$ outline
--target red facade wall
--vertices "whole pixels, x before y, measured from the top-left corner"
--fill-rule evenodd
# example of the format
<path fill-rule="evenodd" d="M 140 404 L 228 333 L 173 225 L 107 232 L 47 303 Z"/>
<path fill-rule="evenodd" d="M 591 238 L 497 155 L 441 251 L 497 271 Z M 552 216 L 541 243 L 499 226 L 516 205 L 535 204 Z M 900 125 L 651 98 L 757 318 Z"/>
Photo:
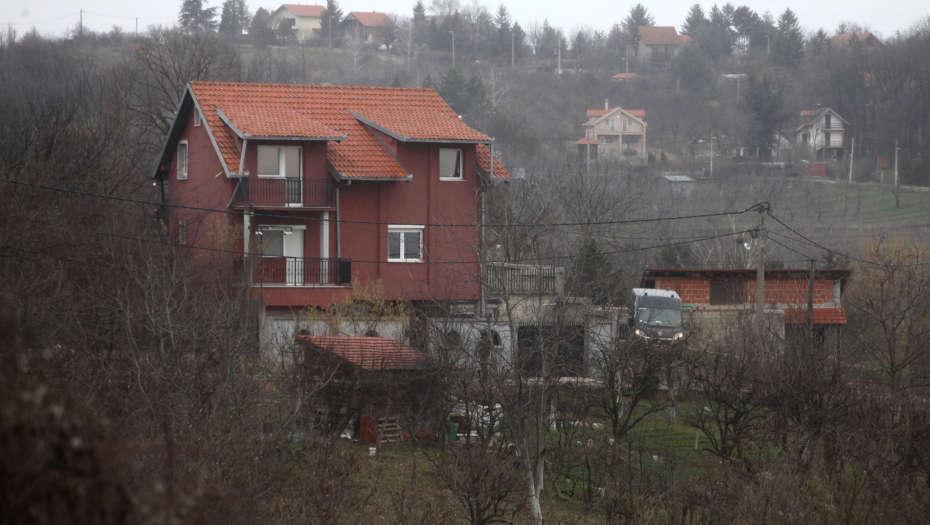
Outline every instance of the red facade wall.
<path fill-rule="evenodd" d="M 662 289 L 669 289 L 679 294 L 684 304 L 703 305 L 710 305 L 710 279 L 681 277 L 664 277 L 656 279 L 656 287 Z M 767 278 L 765 284 L 765 304 L 807 304 L 809 282 L 805 279 L 775 279 Z M 814 281 L 814 305 L 833 303 L 834 299 L 834 281 L 821 279 Z M 741 280 L 746 292 L 747 303 L 755 303 L 756 281 L 752 280 Z"/>

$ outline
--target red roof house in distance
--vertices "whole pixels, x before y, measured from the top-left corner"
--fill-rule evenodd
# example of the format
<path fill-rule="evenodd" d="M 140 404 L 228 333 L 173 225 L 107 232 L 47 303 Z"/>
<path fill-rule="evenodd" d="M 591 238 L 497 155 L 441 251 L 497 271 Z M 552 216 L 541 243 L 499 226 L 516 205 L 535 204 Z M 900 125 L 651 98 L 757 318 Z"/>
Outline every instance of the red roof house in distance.
<path fill-rule="evenodd" d="M 696 315 L 717 312 L 748 310 L 756 303 L 756 269 L 663 269 L 651 268 L 645 270 L 641 282 L 642 288 L 668 289 L 677 293 L 682 298 L 682 303 L 693 307 Z M 767 269 L 765 273 L 765 298 L 766 310 L 783 310 L 785 317 L 786 338 L 793 334 L 807 328 L 810 271 L 794 269 Z M 842 269 L 821 269 L 815 271 L 813 282 L 813 325 L 821 343 L 839 344 L 840 327 L 846 323 L 845 311 L 842 305 L 842 294 L 852 270 Z"/>
<path fill-rule="evenodd" d="M 265 305 L 267 315 L 291 312 L 351 300 L 352 278 L 366 285 L 380 280 L 388 299 L 405 300 L 478 301 L 480 289 L 473 277 L 479 272 L 477 252 L 480 192 L 493 182 L 507 180 L 510 176 L 497 159 L 491 165 L 490 138 L 468 127 L 432 89 L 192 82 L 185 92 L 154 173 L 169 204 L 195 208 L 170 207 L 174 241 L 194 247 L 239 251 L 232 264 L 251 272 L 251 296 Z"/>
<path fill-rule="evenodd" d="M 271 26 L 281 34 L 288 34 L 302 39 L 311 38 L 319 38 L 321 34 L 322 15 L 325 10 L 325 5 L 313 5 L 283 4 L 271 14 Z"/>
<path fill-rule="evenodd" d="M 870 32 L 858 33 L 842 34 L 836 35 L 830 38 L 830 44 L 837 47 L 849 45 L 854 41 L 860 42 L 867 49 L 879 48 L 884 47 L 882 43 L 875 35 Z"/>
<path fill-rule="evenodd" d="M 346 29 L 345 33 L 350 36 L 356 30 L 366 43 L 391 44 L 385 40 L 388 35 L 388 29 L 393 23 L 389 16 L 385 13 L 373 12 L 350 12 L 342 22 Z"/>
<path fill-rule="evenodd" d="M 663 27 L 647 26 L 639 26 L 634 37 L 634 56 L 643 61 L 661 62 L 665 63 L 678 55 L 682 46 L 692 41 L 687 35 L 679 35 L 674 27 L 668 26 Z"/>

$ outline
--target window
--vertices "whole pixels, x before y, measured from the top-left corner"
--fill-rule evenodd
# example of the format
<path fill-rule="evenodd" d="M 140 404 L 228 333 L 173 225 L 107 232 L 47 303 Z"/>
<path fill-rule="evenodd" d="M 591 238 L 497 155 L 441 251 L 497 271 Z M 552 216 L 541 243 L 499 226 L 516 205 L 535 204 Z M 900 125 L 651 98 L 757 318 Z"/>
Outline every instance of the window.
<path fill-rule="evenodd" d="M 746 289 L 744 281 L 734 280 L 730 281 L 720 280 L 712 280 L 710 283 L 710 305 L 727 305 L 742 304 L 746 302 L 745 292 Z"/>
<path fill-rule="evenodd" d="M 630 119 L 623 119 L 622 122 L 622 131 L 625 132 L 632 131 L 632 120 Z"/>
<path fill-rule="evenodd" d="M 824 144 L 827 148 L 831 145 L 831 133 L 829 132 L 825 132 L 824 135 Z"/>
<path fill-rule="evenodd" d="M 261 255 L 265 257 L 284 257 L 284 239 L 285 231 L 281 229 L 263 229 L 261 232 Z"/>
<path fill-rule="evenodd" d="M 463 150 L 459 149 L 440 149 L 439 154 L 439 159 L 440 179 L 453 180 L 463 180 L 463 175 L 462 164 Z"/>
<path fill-rule="evenodd" d="M 612 131 L 616 131 L 616 123 L 615 119 L 609 119 L 608 122 L 609 130 Z"/>
<path fill-rule="evenodd" d="M 201 125 L 201 115 L 199 109 L 195 108 L 194 109 L 194 114 L 193 119 L 195 128 L 196 127 L 200 127 Z"/>
<path fill-rule="evenodd" d="M 613 144 L 614 142 L 614 137 L 612 136 L 600 136 L 599 139 L 600 144 Z"/>
<path fill-rule="evenodd" d="M 258 146 L 258 175 L 262 177 L 278 177 L 299 178 L 301 175 L 301 148 L 297 146 Z"/>
<path fill-rule="evenodd" d="M 388 230 L 388 260 L 398 262 L 422 262 L 422 244 L 423 226 L 391 226 Z"/>
<path fill-rule="evenodd" d="M 187 180 L 188 176 L 188 144 L 186 140 L 179 141 L 177 152 L 177 180 Z"/>

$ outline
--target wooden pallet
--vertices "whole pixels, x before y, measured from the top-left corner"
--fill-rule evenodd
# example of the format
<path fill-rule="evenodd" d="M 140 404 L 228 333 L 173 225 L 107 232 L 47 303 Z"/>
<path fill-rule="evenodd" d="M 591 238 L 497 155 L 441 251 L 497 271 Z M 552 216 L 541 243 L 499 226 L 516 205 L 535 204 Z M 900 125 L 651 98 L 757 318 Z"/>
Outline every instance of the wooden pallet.
<path fill-rule="evenodd" d="M 383 418 L 378 420 L 377 427 L 377 435 L 380 442 L 390 442 L 388 443 L 400 442 L 403 438 L 403 434 L 396 417 L 392 418 Z"/>

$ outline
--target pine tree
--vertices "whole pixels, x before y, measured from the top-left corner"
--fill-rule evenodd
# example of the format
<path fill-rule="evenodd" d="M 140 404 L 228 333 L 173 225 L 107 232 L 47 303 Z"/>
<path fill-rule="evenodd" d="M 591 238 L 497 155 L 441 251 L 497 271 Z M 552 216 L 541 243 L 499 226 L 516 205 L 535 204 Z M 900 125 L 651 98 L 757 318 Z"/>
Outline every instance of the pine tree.
<path fill-rule="evenodd" d="M 655 22 L 653 17 L 649 14 L 647 9 L 641 4 L 637 4 L 631 8 L 629 13 L 623 22 L 624 28 L 629 35 L 635 35 L 638 26 L 654 26 Z"/>
<path fill-rule="evenodd" d="M 702 27 L 708 23 L 707 19 L 704 12 L 699 3 L 695 3 L 691 7 L 685 20 L 681 28 L 681 34 L 693 37 L 697 34 Z"/>
<path fill-rule="evenodd" d="M 750 121 L 747 139 L 748 144 L 751 148 L 760 150 L 769 150 L 772 146 L 777 130 L 786 117 L 783 110 L 784 103 L 783 94 L 772 86 L 769 75 L 764 75 L 759 79 L 754 75 L 749 75 L 745 99 L 745 103 L 750 116 Z"/>
<path fill-rule="evenodd" d="M 420 87 L 426 89 L 435 89 L 435 83 L 432 78 L 428 73 L 425 78 L 423 80 Z"/>
<path fill-rule="evenodd" d="M 527 35 L 518 22 L 514 22 L 512 27 L 513 37 L 513 50 L 516 58 L 518 59 L 526 55 L 525 51 Z"/>
<path fill-rule="evenodd" d="M 732 22 L 731 13 L 729 14 L 724 10 L 719 8 L 715 3 L 714 5 L 708 14 L 709 23 L 715 27 L 724 27 L 729 28 Z M 732 9 L 732 5 L 728 4 Z"/>
<path fill-rule="evenodd" d="M 255 13 L 251 20 L 249 28 L 249 36 L 253 43 L 262 46 L 273 43 L 275 39 L 275 33 L 271 26 L 271 15 L 265 8 L 259 8 Z"/>
<path fill-rule="evenodd" d="M 321 15 L 321 27 L 324 37 L 328 39 L 331 48 L 334 40 L 339 37 L 339 27 L 343 19 L 343 13 L 337 0 L 327 0 L 326 8 Z"/>
<path fill-rule="evenodd" d="M 203 0 L 183 0 L 178 20 L 181 27 L 189 31 L 214 31 L 218 24 L 215 20 L 217 7 L 204 8 L 203 4 Z"/>
<path fill-rule="evenodd" d="M 458 68 L 451 69 L 442 77 L 438 91 L 443 100 L 458 114 L 464 114 L 468 108 L 469 104 L 469 95 L 467 91 L 466 79 Z"/>
<path fill-rule="evenodd" d="M 491 51 L 496 55 L 505 56 L 510 54 L 511 42 L 511 17 L 506 7 L 502 3 L 498 9 L 494 21 L 495 32 L 496 36 L 494 45 Z"/>
<path fill-rule="evenodd" d="M 418 0 L 414 6 L 413 13 L 413 22 L 416 23 L 425 22 L 426 18 L 426 9 L 423 0 Z"/>
<path fill-rule="evenodd" d="M 826 32 L 821 28 L 812 36 L 806 46 L 806 50 L 811 56 L 818 57 L 827 49 L 829 42 L 829 38 Z"/>
<path fill-rule="evenodd" d="M 219 27 L 219 32 L 232 35 L 241 35 L 248 28 L 251 18 L 246 0 L 225 0 L 222 7 L 221 16 Z"/>
<path fill-rule="evenodd" d="M 792 69 L 796 69 L 799 67 L 804 55 L 804 39 L 803 34 L 796 16 L 790 9 L 786 9 L 784 13 L 778 18 L 778 26 L 772 44 L 772 60 L 775 64 Z"/>

